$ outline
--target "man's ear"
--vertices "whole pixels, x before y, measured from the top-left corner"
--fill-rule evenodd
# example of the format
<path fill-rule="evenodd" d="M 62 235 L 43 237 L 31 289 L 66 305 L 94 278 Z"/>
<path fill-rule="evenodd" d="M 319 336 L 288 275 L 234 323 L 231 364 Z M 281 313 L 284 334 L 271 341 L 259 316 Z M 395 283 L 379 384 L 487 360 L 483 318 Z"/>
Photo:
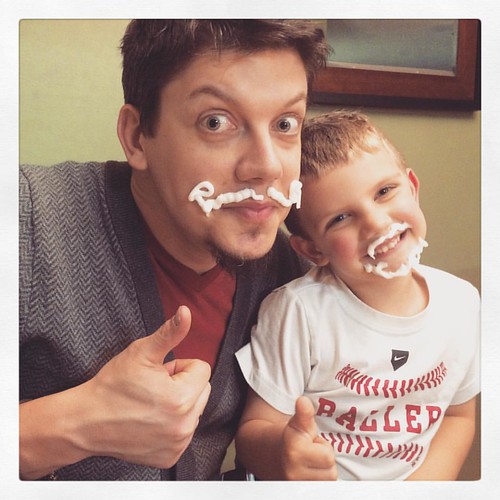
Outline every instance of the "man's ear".
<path fill-rule="evenodd" d="M 125 104 L 120 111 L 117 124 L 117 134 L 127 159 L 130 166 L 138 170 L 145 170 L 147 166 L 146 156 L 142 144 L 142 140 L 143 136 L 140 125 L 140 115 L 138 110 L 133 106 L 129 104 Z"/>
<path fill-rule="evenodd" d="M 290 235 L 290 243 L 293 249 L 300 255 L 305 257 L 314 263 L 318 266 L 326 266 L 329 262 L 328 260 L 316 246 L 312 240 L 306 239 L 296 235 Z"/>
<path fill-rule="evenodd" d="M 406 171 L 409 179 L 412 186 L 412 189 L 417 200 L 418 200 L 419 196 L 419 186 L 420 184 L 418 178 L 413 170 L 407 167 Z"/>

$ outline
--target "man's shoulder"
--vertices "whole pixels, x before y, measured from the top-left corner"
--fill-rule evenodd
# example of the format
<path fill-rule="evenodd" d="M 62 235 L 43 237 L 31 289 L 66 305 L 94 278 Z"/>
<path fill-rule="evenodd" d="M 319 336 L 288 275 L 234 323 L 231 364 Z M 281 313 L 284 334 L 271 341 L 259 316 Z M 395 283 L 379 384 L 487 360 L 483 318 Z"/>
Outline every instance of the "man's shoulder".
<path fill-rule="evenodd" d="M 23 203 L 23 198 L 28 196 L 34 207 L 38 206 L 55 207 L 78 205 L 94 204 L 104 197 L 106 181 L 104 177 L 109 176 L 108 171 L 112 171 L 111 176 L 115 178 L 124 178 L 129 181 L 129 168 L 126 163 L 112 162 L 83 162 L 67 161 L 50 166 L 30 165 L 26 164 L 20 166 L 20 188 L 21 198 L 19 202 Z"/>
<path fill-rule="evenodd" d="M 67 161 L 50 166 L 30 165 L 20 165 L 20 184 L 28 184 L 31 192 L 39 196 L 59 196 L 64 192 L 77 192 L 85 189 L 89 189 L 91 185 L 97 185 L 102 183 L 104 167 L 103 163 L 96 162 L 80 163 L 71 161 Z"/>
<path fill-rule="evenodd" d="M 48 178 L 69 175 L 87 175 L 97 171 L 104 167 L 105 163 L 92 161 L 90 162 L 66 161 L 47 166 L 34 164 L 21 164 L 20 169 L 23 174 L 31 178 Z"/>
<path fill-rule="evenodd" d="M 47 241 L 72 233 L 81 228 L 85 235 L 90 230 L 111 230 L 111 213 L 110 204 L 121 206 L 125 203 L 115 203 L 115 197 L 121 202 L 130 198 L 130 182 L 125 168 L 125 175 L 111 174 L 112 181 L 108 181 L 108 163 L 94 162 L 81 163 L 73 162 L 66 162 L 50 166 L 21 165 L 20 169 L 19 190 L 19 210 L 21 223 L 25 222 L 26 229 L 29 233 L 47 236 Z M 120 185 L 121 189 L 109 188 L 109 184 Z M 126 179 L 117 182 L 116 177 Z"/>

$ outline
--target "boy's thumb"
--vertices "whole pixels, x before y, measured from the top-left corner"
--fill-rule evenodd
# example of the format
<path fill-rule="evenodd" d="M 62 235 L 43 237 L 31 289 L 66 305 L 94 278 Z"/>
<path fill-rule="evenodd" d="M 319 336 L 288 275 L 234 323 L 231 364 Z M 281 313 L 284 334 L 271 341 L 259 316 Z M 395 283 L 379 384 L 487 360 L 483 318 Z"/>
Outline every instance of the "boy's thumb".
<path fill-rule="evenodd" d="M 157 330 L 152 334 L 140 340 L 140 351 L 145 357 L 149 361 L 155 364 L 163 364 L 165 356 L 172 350 L 185 338 L 189 331 L 191 324 L 191 314 L 190 309 L 186 306 L 180 306 L 173 317 L 168 320 Z"/>
<path fill-rule="evenodd" d="M 295 406 L 295 413 L 289 421 L 288 426 L 299 432 L 302 432 L 308 434 L 312 440 L 318 435 L 317 426 L 314 417 L 314 408 L 312 403 L 306 396 L 302 396 L 297 399 Z"/>

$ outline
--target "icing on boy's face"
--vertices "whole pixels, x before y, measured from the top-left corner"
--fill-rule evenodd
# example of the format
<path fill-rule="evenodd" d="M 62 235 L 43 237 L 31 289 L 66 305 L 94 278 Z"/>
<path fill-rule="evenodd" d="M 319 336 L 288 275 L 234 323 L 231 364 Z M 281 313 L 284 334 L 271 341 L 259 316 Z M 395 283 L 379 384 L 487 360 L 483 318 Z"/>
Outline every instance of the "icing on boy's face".
<path fill-rule="evenodd" d="M 425 245 L 422 241 L 426 233 L 426 223 L 418 201 L 418 180 L 412 171 L 402 169 L 392 153 L 384 147 L 372 152 L 361 152 L 353 157 L 349 163 L 326 171 L 319 178 L 305 178 L 300 216 L 300 220 L 307 232 L 308 238 L 294 240 L 299 251 L 319 266 L 328 265 L 335 275 L 356 292 L 363 293 L 365 285 L 373 283 L 374 278 L 390 279 L 398 276 L 411 275 L 410 270 L 416 264 Z"/>
<path fill-rule="evenodd" d="M 225 204 L 236 204 L 248 199 L 252 199 L 258 201 L 264 201 L 264 195 L 258 194 L 251 188 L 247 188 L 234 192 L 221 193 L 215 198 L 211 198 L 214 194 L 215 190 L 213 184 L 208 181 L 202 181 L 193 188 L 188 197 L 189 201 L 196 201 L 204 213 L 208 216 L 212 210 L 218 210 Z M 300 209 L 302 183 L 297 180 L 293 180 L 290 185 L 288 199 L 282 192 L 271 186 L 266 191 L 267 196 L 287 208 L 294 204 Z"/>
<path fill-rule="evenodd" d="M 387 271 L 386 268 L 390 265 L 386 262 L 381 260 L 375 264 L 369 263 L 364 264 L 364 268 L 366 272 L 371 273 L 386 279 L 391 279 L 397 277 L 405 276 L 410 273 L 412 268 L 419 264 L 420 258 L 424 248 L 429 245 L 423 238 L 419 238 L 418 244 L 414 248 L 410 250 L 408 257 L 400 266 L 396 271 Z M 407 223 L 392 223 L 387 233 L 377 238 L 368 245 L 367 253 L 374 261 L 378 255 L 382 255 L 394 247 L 399 243 L 401 234 L 412 227 Z"/>

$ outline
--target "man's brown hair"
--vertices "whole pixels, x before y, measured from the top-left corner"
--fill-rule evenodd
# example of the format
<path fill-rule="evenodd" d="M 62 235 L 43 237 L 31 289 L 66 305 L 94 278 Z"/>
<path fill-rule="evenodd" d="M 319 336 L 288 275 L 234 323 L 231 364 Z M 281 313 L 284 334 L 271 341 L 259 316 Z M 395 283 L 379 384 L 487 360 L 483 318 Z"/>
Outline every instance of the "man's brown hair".
<path fill-rule="evenodd" d="M 144 134 L 150 136 L 154 135 L 158 114 L 159 102 L 161 89 L 179 72 L 187 66 L 195 57 L 208 52 L 236 51 L 248 54 L 268 49 L 295 49 L 303 61 L 309 83 L 311 82 L 317 70 L 325 65 L 329 49 L 322 30 L 315 22 L 302 20 L 252 20 L 248 19 L 236 20 L 167 20 L 163 19 L 151 20 L 132 20 L 127 28 L 121 44 L 123 63 L 122 81 L 125 103 L 134 105 L 139 111 L 141 127 Z"/>

